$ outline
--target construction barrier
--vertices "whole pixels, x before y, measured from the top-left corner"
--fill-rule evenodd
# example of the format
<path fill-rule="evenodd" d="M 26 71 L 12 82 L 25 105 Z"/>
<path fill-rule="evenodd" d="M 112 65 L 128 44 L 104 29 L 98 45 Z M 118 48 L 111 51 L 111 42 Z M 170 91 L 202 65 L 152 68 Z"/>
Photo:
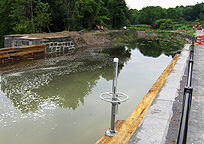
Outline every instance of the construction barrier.
<path fill-rule="evenodd" d="M 204 42 L 204 35 L 202 35 L 201 42 L 202 45 Z"/>
<path fill-rule="evenodd" d="M 198 35 L 197 38 L 197 43 L 196 41 L 197 44 L 201 44 L 202 35 Z"/>
<path fill-rule="evenodd" d="M 32 57 L 30 58 L 36 57 L 41 55 L 45 55 L 45 44 L 41 44 L 39 45 L 25 46 L 19 47 L 3 48 L 0 49 L 0 64 L 4 64 L 6 62 L 11 62 L 20 60 L 25 58 L 29 58 Z"/>

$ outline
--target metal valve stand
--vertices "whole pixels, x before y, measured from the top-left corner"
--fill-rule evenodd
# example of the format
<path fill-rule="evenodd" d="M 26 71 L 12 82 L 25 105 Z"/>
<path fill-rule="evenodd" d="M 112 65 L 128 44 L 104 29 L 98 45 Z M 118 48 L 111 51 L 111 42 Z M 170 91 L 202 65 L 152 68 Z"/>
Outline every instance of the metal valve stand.
<path fill-rule="evenodd" d="M 112 92 L 105 92 L 100 95 L 100 98 L 105 101 L 108 102 L 112 103 L 111 121 L 111 127 L 110 129 L 106 131 L 105 136 L 113 137 L 114 136 L 116 132 L 114 128 L 115 118 L 115 116 L 118 112 L 118 104 L 121 104 L 119 103 L 124 102 L 128 100 L 129 98 L 126 94 L 118 92 L 116 92 L 117 85 L 117 81 L 118 65 L 118 60 L 119 62 L 118 58 L 114 58 L 114 65 L 115 63 L 114 67 L 113 82 Z"/>

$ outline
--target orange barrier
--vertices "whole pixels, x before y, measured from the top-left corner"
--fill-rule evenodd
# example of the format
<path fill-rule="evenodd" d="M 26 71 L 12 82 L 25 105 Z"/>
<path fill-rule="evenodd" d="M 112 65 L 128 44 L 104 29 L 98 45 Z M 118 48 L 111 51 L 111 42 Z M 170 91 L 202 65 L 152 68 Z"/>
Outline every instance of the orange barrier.
<path fill-rule="evenodd" d="M 197 38 L 197 43 L 196 41 L 197 44 L 201 44 L 202 35 L 198 35 Z"/>
<path fill-rule="evenodd" d="M 204 35 L 202 35 L 201 42 L 202 45 L 204 42 Z"/>

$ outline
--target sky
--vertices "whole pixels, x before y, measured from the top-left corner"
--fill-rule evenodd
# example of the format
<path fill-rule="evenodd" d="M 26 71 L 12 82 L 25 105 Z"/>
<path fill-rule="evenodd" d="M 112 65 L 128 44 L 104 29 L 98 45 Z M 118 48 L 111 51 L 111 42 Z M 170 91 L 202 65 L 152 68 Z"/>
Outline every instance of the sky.
<path fill-rule="evenodd" d="M 125 0 L 127 4 L 128 7 L 130 8 L 139 10 L 143 8 L 143 7 L 150 6 L 161 6 L 163 8 L 168 8 L 170 7 L 175 8 L 177 6 L 181 6 L 181 5 L 185 6 L 189 5 L 193 5 L 197 4 L 197 2 L 201 3 L 204 2 L 204 0 Z"/>

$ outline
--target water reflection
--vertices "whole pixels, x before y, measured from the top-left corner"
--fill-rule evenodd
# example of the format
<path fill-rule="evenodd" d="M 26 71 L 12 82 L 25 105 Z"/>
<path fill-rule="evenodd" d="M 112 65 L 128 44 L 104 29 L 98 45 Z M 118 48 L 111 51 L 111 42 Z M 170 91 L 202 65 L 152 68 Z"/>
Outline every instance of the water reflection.
<path fill-rule="evenodd" d="M 84 52 L 79 52 L 79 54 L 70 56 L 64 56 L 46 59 L 43 63 L 43 67 L 25 71 L 23 72 L 18 72 L 2 76 L 2 82 L 1 89 L 6 95 L 13 103 L 13 105 L 23 113 L 34 112 L 45 107 L 51 107 L 70 108 L 74 110 L 78 107 L 80 103 L 84 104 L 84 97 L 89 94 L 96 85 L 100 77 L 102 77 L 109 81 L 112 80 L 112 61 L 114 57 L 118 57 L 120 59 L 119 64 L 119 73 L 123 67 L 126 62 L 130 60 L 131 54 L 131 50 L 139 49 L 141 53 L 145 56 L 155 57 L 159 57 L 163 53 L 169 56 L 174 54 L 179 47 L 173 47 L 171 43 L 162 43 L 159 41 L 147 41 L 143 39 L 139 39 L 135 42 L 127 46 L 123 46 L 116 48 L 110 48 L 97 50 L 93 50 Z"/>
<path fill-rule="evenodd" d="M 0 134 L 2 143 L 27 143 L 31 144 L 40 143 L 60 144 L 69 143 L 82 143 L 87 144 L 96 142 L 103 132 L 108 129 L 110 112 L 110 104 L 104 102 L 99 99 L 99 95 L 105 91 L 111 91 L 113 72 L 113 57 L 119 57 L 119 63 L 118 90 L 130 95 L 130 100 L 120 105 L 118 119 L 126 119 L 164 69 L 171 60 L 171 58 L 163 55 L 157 58 L 146 57 L 138 51 L 142 48 L 137 48 L 137 45 L 144 45 L 145 43 L 138 44 L 137 42 L 133 44 L 116 48 L 98 49 L 89 49 L 76 52 L 72 55 L 62 55 L 58 57 L 50 56 L 35 62 L 27 65 L 9 68 L 5 69 L 1 71 L 0 92 Z"/>
<path fill-rule="evenodd" d="M 158 57 L 162 54 L 164 53 L 164 54 L 168 56 L 172 56 L 172 57 L 176 54 L 179 49 L 181 49 L 181 46 L 180 46 L 176 44 L 171 42 L 165 41 L 159 39 L 149 40 L 142 38 L 138 39 L 137 38 L 136 42 L 133 43 L 128 46 L 129 48 L 133 49 L 138 48 L 143 55 L 146 56 L 157 58 Z"/>
<path fill-rule="evenodd" d="M 1 89 L 6 95 L 13 103 L 13 105 L 23 113 L 33 112 L 38 111 L 43 108 L 52 108 L 56 107 L 65 108 L 70 108 L 74 110 L 78 107 L 80 103 L 84 104 L 84 97 L 90 93 L 93 87 L 95 87 L 100 76 L 105 78 L 107 80 L 112 80 L 112 73 L 113 57 L 117 56 L 120 58 L 119 69 L 119 73 L 123 66 L 125 62 L 129 60 L 131 53 L 124 47 L 117 48 L 105 49 L 101 52 L 102 51 L 88 51 L 79 55 L 75 56 L 75 58 L 71 60 L 67 57 L 56 58 L 47 60 L 46 65 L 42 68 L 35 69 L 22 72 L 18 72 L 2 76 L 2 82 Z"/>

